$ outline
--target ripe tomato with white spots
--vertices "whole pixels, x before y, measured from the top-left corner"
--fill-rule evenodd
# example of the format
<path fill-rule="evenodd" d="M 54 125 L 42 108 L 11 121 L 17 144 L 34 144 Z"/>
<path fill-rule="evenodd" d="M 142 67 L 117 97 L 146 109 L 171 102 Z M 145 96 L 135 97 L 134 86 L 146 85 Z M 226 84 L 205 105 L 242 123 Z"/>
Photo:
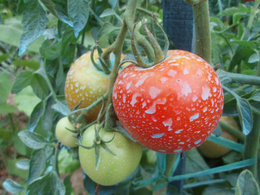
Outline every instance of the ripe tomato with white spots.
<path fill-rule="evenodd" d="M 198 56 L 189 52 L 180 50 L 171 50 L 164 61 L 150 68 L 142 68 L 135 65 L 130 65 L 120 72 L 115 82 L 113 93 L 113 105 L 118 118 L 128 133 L 135 139 L 143 145 L 153 150 L 164 153 L 178 153 L 186 151 L 203 143 L 215 129 L 221 116 L 223 108 L 223 92 L 220 81 L 216 73 L 208 63 Z"/>
<path fill-rule="evenodd" d="M 99 184 L 106 186 L 114 185 L 122 181 L 133 173 L 139 164 L 142 154 L 142 149 L 141 145 L 132 141 L 119 132 L 107 132 L 102 127 L 99 133 L 100 137 L 105 141 L 113 140 L 105 145 L 112 153 L 109 152 L 100 146 L 99 147 L 99 162 L 96 166 L 96 157 L 95 148 L 89 149 L 84 148 L 81 146 L 79 146 L 79 157 L 82 168 L 89 177 L 94 181 Z M 84 131 L 81 142 L 82 146 L 92 147 L 94 142 L 95 136 L 95 129 L 99 126 L 93 125 Z"/>
<path fill-rule="evenodd" d="M 65 95 L 66 101 L 70 109 L 73 110 L 80 103 L 80 108 L 84 108 L 90 105 L 105 94 L 108 89 L 109 85 L 109 75 L 102 72 L 95 68 L 91 60 L 91 52 L 87 52 L 87 53 L 83 55 L 79 58 L 71 65 L 70 69 L 67 74 L 65 85 Z M 95 120 L 99 112 L 101 104 L 94 108 L 89 111 L 86 118 L 89 122 Z M 94 51 L 94 60 L 96 61 L 98 57 L 98 53 Z"/>

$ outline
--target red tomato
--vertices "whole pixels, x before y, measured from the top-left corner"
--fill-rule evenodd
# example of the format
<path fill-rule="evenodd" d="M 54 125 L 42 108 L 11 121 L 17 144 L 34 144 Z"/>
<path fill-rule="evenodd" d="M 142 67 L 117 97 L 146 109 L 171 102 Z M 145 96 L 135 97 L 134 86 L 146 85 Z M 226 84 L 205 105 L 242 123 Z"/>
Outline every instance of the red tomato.
<path fill-rule="evenodd" d="M 117 116 L 124 127 L 132 137 L 148 148 L 163 153 L 177 153 L 186 151 L 203 143 L 215 129 L 221 116 L 223 108 L 223 92 L 220 81 L 216 73 L 208 63 L 198 56 L 187 51 L 175 50 L 171 50 L 164 61 L 152 67 L 146 69 L 133 65 L 126 67 L 118 76 L 115 83 L 113 93 L 113 103 Z"/>

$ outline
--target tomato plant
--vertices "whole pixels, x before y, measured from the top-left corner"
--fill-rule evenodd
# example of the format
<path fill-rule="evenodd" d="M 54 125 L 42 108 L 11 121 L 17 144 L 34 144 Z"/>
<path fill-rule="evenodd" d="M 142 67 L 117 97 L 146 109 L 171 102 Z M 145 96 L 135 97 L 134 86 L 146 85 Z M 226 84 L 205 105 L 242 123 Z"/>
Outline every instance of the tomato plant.
<path fill-rule="evenodd" d="M 203 143 L 214 130 L 222 113 L 223 105 L 223 93 L 219 78 L 215 72 L 206 61 L 194 54 L 185 51 L 173 50 L 168 52 L 166 59 L 162 62 L 150 68 L 144 69 L 133 65 L 126 68 L 120 73 L 114 85 L 113 98 L 113 102 L 116 113 L 120 121 L 127 131 L 137 140 L 145 146 L 156 151 L 166 153 L 177 153 L 186 151 Z"/>
<path fill-rule="evenodd" d="M 91 52 L 87 52 L 79 58 L 71 65 L 70 69 L 67 74 L 65 85 L 65 93 L 66 101 L 70 109 L 72 110 L 78 105 L 80 105 L 79 108 L 84 108 L 90 105 L 94 102 L 100 97 L 104 95 L 108 89 L 109 83 L 109 75 L 97 69 L 93 64 L 91 60 Z M 89 112 L 86 118 L 88 121 L 92 121 L 96 119 L 100 109 L 101 104 L 89 111 Z M 95 62 L 98 58 L 98 53 L 94 52 L 93 60 L 94 58 Z"/>
<path fill-rule="evenodd" d="M 112 152 L 108 152 L 105 148 L 101 146 L 102 141 L 98 140 L 96 144 L 95 142 L 96 132 L 98 128 L 97 124 L 87 128 L 82 136 L 81 145 L 79 148 L 79 157 L 82 168 L 89 177 L 94 181 L 99 184 L 103 185 L 108 186 L 116 184 L 120 182 L 132 174 L 137 167 L 141 158 L 142 152 L 142 148 L 139 144 L 132 141 L 127 138 L 122 134 L 118 132 L 111 132 L 105 131 L 102 127 L 99 131 L 99 135 L 103 141 L 109 141 L 105 146 Z M 88 149 L 81 146 L 89 147 L 93 146 L 95 144 L 95 148 Z M 96 151 L 98 146 L 99 153 L 98 159 Z"/>
<path fill-rule="evenodd" d="M 71 147 L 76 147 L 78 142 L 77 136 L 77 132 L 73 133 L 74 130 L 75 132 L 75 128 L 74 125 L 70 122 L 68 117 L 63 117 L 63 118 L 59 120 L 56 126 L 55 132 L 58 139 L 64 146 Z"/>
<path fill-rule="evenodd" d="M 226 154 L 232 150 L 211 141 L 208 140 L 198 147 L 199 151 L 201 152 L 203 156 L 210 158 L 218 158 Z M 219 121 L 223 121 L 234 127 L 238 129 L 238 126 L 236 122 L 232 117 L 222 116 Z M 223 128 L 222 127 L 222 132 L 221 137 L 229 140 L 237 142 L 238 140 L 235 136 L 231 134 Z"/>

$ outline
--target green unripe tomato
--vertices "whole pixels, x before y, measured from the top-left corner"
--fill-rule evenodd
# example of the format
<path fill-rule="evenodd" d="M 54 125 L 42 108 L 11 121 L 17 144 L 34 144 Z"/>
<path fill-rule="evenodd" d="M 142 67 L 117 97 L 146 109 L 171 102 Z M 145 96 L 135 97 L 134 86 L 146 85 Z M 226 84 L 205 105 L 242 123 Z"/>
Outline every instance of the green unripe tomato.
<path fill-rule="evenodd" d="M 89 177 L 95 182 L 101 185 L 108 186 L 114 185 L 122 181 L 132 174 L 137 167 L 140 161 L 142 153 L 142 148 L 139 144 L 132 141 L 119 132 L 109 132 L 101 129 L 99 133 L 100 137 L 105 141 L 109 141 L 113 138 L 111 142 L 105 144 L 115 155 L 112 154 L 100 146 L 99 146 L 99 162 L 96 167 L 96 157 L 95 148 L 87 149 L 79 146 L 79 155 L 80 163 L 82 168 Z M 92 146 L 94 142 L 95 138 L 95 132 L 96 124 L 86 129 L 82 137 L 81 144 L 88 147 Z"/>
<path fill-rule="evenodd" d="M 76 133 L 71 132 L 70 130 L 75 130 L 75 128 L 71 122 L 69 121 L 68 117 L 63 117 L 65 118 L 60 119 L 57 124 L 56 126 L 55 133 L 56 131 L 56 136 L 61 143 L 65 146 L 70 147 L 76 147 L 78 142 L 77 138 L 76 137 Z"/>

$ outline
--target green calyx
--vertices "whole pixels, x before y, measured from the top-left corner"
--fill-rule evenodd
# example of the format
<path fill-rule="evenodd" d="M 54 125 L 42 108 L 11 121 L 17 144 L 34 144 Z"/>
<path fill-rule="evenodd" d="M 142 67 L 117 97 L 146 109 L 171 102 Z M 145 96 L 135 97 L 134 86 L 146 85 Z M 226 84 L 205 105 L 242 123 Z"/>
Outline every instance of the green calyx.
<path fill-rule="evenodd" d="M 107 152 L 113 155 L 117 155 L 111 151 L 107 145 L 107 144 L 112 142 L 114 140 L 115 136 L 115 133 L 113 136 L 110 140 L 105 140 L 100 136 L 100 132 L 102 128 L 103 129 L 103 125 L 101 124 L 99 124 L 95 126 L 95 137 L 91 146 L 86 146 L 82 145 L 81 140 L 80 138 L 79 141 L 79 147 L 83 147 L 83 148 L 88 150 L 93 149 L 95 150 L 95 154 L 96 160 L 95 158 L 96 163 L 96 167 L 97 169 L 100 161 L 100 149 L 102 148 Z"/>

